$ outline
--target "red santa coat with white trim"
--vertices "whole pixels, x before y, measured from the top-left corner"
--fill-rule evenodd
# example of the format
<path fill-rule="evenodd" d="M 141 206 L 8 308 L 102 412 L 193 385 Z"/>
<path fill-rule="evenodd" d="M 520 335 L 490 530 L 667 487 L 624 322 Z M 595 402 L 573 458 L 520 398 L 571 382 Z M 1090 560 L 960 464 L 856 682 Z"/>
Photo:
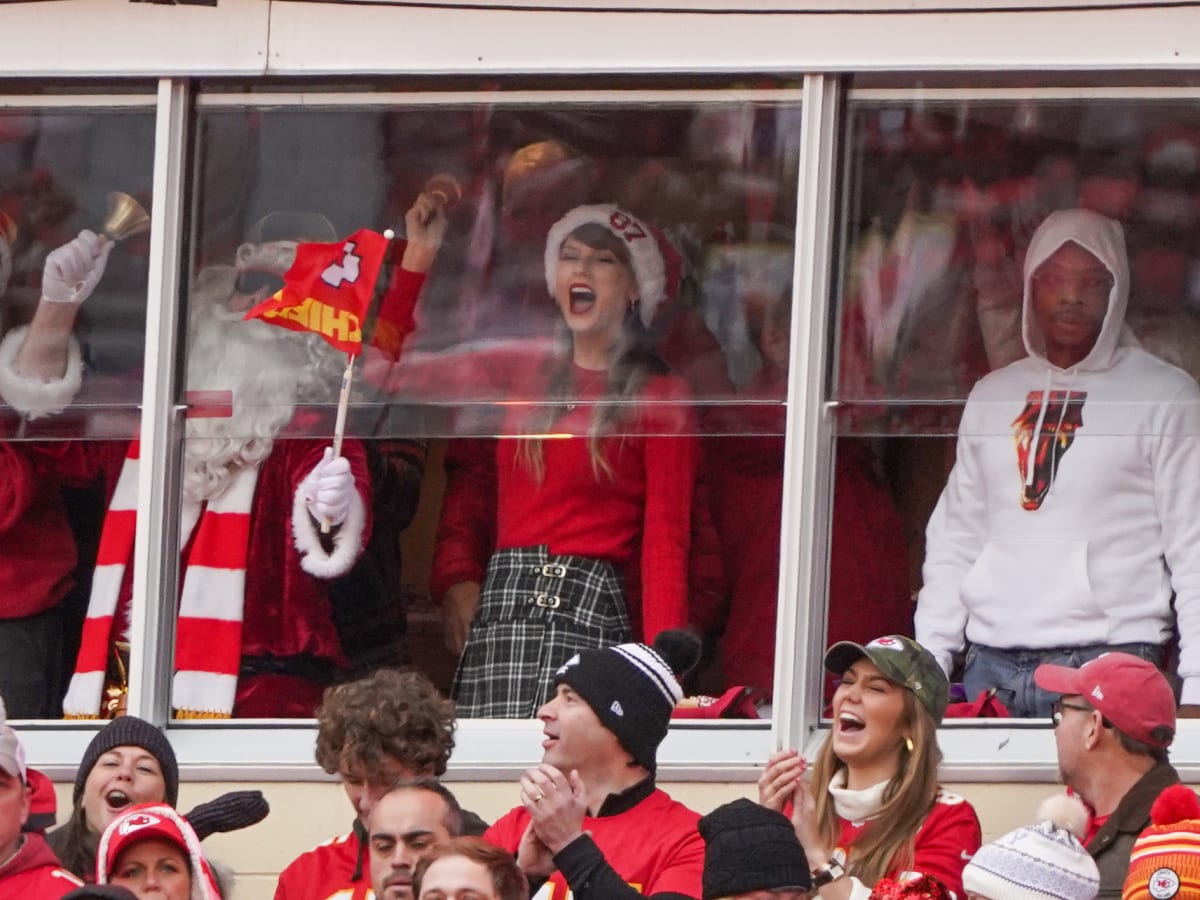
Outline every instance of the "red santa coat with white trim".
<path fill-rule="evenodd" d="M 283 657 L 306 656 L 341 666 L 344 659 L 333 620 L 326 581 L 349 572 L 369 538 L 371 525 L 370 483 L 363 446 L 358 440 L 344 441 L 341 454 L 349 460 L 357 492 L 348 520 L 324 539 L 305 509 L 299 486 L 321 459 L 326 442 L 312 439 L 276 439 L 271 452 L 260 466 L 249 513 L 248 534 L 249 559 L 245 574 L 245 600 L 242 614 L 241 657 Z M 277 697 L 275 705 L 259 691 L 253 710 L 245 708 L 256 679 L 239 679 L 233 715 L 282 716 L 311 714 L 311 710 L 291 709 L 289 699 L 303 706 L 304 698 Z M 203 657 L 210 648 L 181 645 L 176 648 L 176 667 L 187 668 L 192 657 Z M 131 591 L 132 566 L 126 565 L 121 589 L 122 605 L 126 604 Z M 195 533 L 183 545 L 180 574 L 185 576 Z M 117 622 L 126 618 L 118 611 Z"/>
<path fill-rule="evenodd" d="M 346 664 L 333 622 L 327 581 L 347 573 L 362 553 L 370 534 L 370 485 L 364 449 L 359 441 L 344 441 L 341 454 L 350 461 L 358 497 L 346 522 L 334 530 L 332 538 L 323 538 L 307 513 L 298 487 L 321 459 L 326 442 L 308 439 L 276 440 L 268 458 L 261 464 L 250 511 L 249 534 L 249 561 L 246 569 L 241 648 L 242 657 L 277 657 L 308 656 L 340 666 Z M 272 709 L 257 701 L 253 710 L 245 709 L 255 679 L 241 678 L 238 684 L 233 715 L 291 715 L 297 712 L 280 707 Z M 176 647 L 176 667 L 185 668 L 188 650 L 204 654 L 205 648 Z M 183 549 L 182 566 L 186 569 L 192 546 L 190 539 Z"/>
<path fill-rule="evenodd" d="M 364 449 L 360 441 L 345 440 L 341 454 L 350 462 L 358 497 L 346 522 L 334 529 L 337 548 L 327 553 L 314 521 L 292 529 L 294 522 L 303 521 L 303 499 L 297 496 L 298 486 L 320 461 L 327 443 L 316 439 L 276 440 L 272 452 L 261 466 L 251 511 L 250 530 L 250 562 L 247 569 L 242 648 L 243 656 L 284 656 L 307 654 L 342 665 L 342 652 L 333 625 L 326 581 L 347 573 L 357 560 L 371 533 L 371 490 Z"/>

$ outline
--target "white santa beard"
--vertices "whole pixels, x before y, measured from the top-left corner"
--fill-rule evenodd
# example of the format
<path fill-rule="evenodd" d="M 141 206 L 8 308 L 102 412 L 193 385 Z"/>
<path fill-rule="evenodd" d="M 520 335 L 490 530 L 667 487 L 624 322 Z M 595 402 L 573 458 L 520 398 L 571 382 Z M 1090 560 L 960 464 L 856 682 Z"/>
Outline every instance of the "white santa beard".
<path fill-rule="evenodd" d="M 240 314 L 211 306 L 207 312 L 193 318 L 193 340 L 190 350 L 187 382 L 189 390 L 224 391 L 232 392 L 232 416 L 187 419 L 182 485 L 186 496 L 198 503 L 221 494 L 243 466 L 260 464 L 271 452 L 275 435 L 291 420 L 297 395 L 306 394 L 314 375 L 304 343 L 305 337 L 259 321 L 243 322 Z"/>

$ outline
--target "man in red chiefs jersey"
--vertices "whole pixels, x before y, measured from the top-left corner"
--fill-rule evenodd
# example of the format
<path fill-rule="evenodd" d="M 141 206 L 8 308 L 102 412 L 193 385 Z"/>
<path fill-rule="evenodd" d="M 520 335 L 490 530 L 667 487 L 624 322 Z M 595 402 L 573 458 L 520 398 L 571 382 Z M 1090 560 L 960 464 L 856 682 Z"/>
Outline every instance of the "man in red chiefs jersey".
<path fill-rule="evenodd" d="M 423 778 L 399 782 L 379 799 L 371 811 L 368 826 L 371 882 L 376 900 L 414 900 L 413 877 L 417 862 L 441 844 L 462 833 L 463 818 L 461 809 L 453 795 L 435 779 Z"/>
<path fill-rule="evenodd" d="M 655 785 L 656 750 L 667 733 L 670 713 L 683 694 L 676 678 L 697 662 L 699 641 L 687 632 L 665 631 L 656 639 L 655 647 L 632 643 L 578 653 L 556 672 L 556 695 L 537 712 L 544 725 L 543 763 L 526 771 L 520 781 L 521 804 L 489 828 L 483 838 L 517 855 L 518 864 L 530 880 L 537 900 L 619 900 L 645 896 L 666 900 L 695 900 L 700 897 L 705 845 L 697 829 L 698 814 L 672 799 Z"/>
<path fill-rule="evenodd" d="M 453 704 L 441 696 L 430 680 L 419 674 L 385 669 L 359 680 L 328 689 L 318 713 L 317 761 L 326 772 L 338 775 L 356 815 L 351 832 L 335 838 L 299 856 L 280 874 L 274 900 L 366 900 L 372 889 L 367 857 L 367 822 L 373 806 L 400 779 L 443 775 L 454 745 L 455 718 Z M 470 817 L 475 835 L 482 830 L 478 817 Z"/>

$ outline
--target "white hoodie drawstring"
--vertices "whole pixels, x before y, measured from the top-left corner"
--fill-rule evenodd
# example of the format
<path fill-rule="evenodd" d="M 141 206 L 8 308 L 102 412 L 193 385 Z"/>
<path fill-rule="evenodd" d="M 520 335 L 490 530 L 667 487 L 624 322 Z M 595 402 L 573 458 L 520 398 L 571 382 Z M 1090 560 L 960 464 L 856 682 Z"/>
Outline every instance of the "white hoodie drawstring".
<path fill-rule="evenodd" d="M 1046 373 L 1046 383 L 1043 389 L 1039 413 L 1032 437 L 1026 464 L 1025 483 L 1026 488 L 1031 487 L 1033 483 L 1037 450 L 1051 396 L 1052 372 L 1048 367 Z M 1056 442 L 1061 439 L 1061 431 L 1071 399 L 1071 384 L 1075 378 L 1077 367 L 1071 367 L 1066 390 L 1053 436 Z M 1056 476 L 1058 454 L 1054 453 L 1052 448 L 1050 456 L 1051 469 L 1049 482 L 1047 486 L 1047 495 L 1053 488 Z"/>
<path fill-rule="evenodd" d="M 1038 416 L 1034 430 L 1031 436 L 1031 441 L 1026 461 L 1025 487 L 1029 489 L 1033 485 L 1037 448 L 1045 418 L 1049 400 L 1052 377 L 1051 369 L 1046 368 L 1046 383 L 1043 390 Z"/>
<path fill-rule="evenodd" d="M 1054 434 L 1055 443 L 1062 441 L 1062 427 L 1071 398 L 1071 390 L 1070 386 L 1074 379 L 1076 368 L 1072 367 L 1068 381 L 1059 417 Z M 1060 453 L 1051 452 L 1051 474 L 1050 481 L 1047 487 L 1047 496 L 1052 491 L 1056 481 L 1057 469 L 1057 463 Z"/>

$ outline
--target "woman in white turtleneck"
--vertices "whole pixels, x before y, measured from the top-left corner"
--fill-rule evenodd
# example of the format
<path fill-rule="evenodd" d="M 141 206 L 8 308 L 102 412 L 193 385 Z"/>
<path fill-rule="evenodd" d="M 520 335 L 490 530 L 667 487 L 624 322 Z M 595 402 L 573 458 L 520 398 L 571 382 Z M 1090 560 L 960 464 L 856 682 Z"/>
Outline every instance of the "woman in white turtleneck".
<path fill-rule="evenodd" d="M 875 884 L 885 877 L 901 880 L 922 875 L 935 877 L 958 896 L 963 896 L 962 870 L 982 841 L 979 821 L 967 801 L 939 789 L 936 772 L 942 756 L 935 735 L 948 701 L 949 683 L 932 655 L 910 638 L 894 635 L 876 639 L 865 646 L 847 642 L 836 643 L 825 655 L 825 668 L 842 679 L 832 702 L 833 728 L 812 765 L 794 750 L 781 750 L 771 757 L 758 785 L 760 804 L 789 813 L 814 873 L 821 900 L 866 900 Z"/>

